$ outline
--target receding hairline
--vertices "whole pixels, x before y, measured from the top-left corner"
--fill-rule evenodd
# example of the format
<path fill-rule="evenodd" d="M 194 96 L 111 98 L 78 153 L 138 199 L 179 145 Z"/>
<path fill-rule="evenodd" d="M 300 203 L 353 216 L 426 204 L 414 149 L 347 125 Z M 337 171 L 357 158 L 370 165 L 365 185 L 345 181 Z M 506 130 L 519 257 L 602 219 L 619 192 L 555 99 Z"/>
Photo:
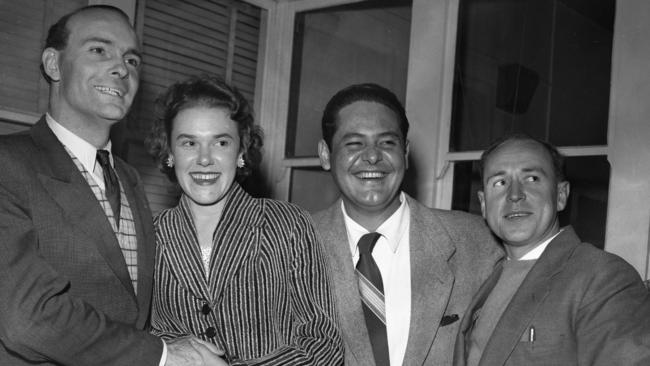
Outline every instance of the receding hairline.
<path fill-rule="evenodd" d="M 490 162 L 494 158 L 493 156 L 507 147 L 527 144 L 530 146 L 535 146 L 545 157 L 548 161 L 550 168 L 549 174 L 553 174 L 554 178 L 558 182 L 566 180 L 563 176 L 558 176 L 552 152 L 544 144 L 544 143 L 531 137 L 523 136 L 515 136 L 515 137 L 506 139 L 490 149 L 488 154 L 484 158 L 484 165 L 481 167 L 482 185 L 492 176 L 486 176 L 486 169 Z"/>
<path fill-rule="evenodd" d="M 110 13 L 116 15 L 123 20 L 132 27 L 130 19 L 126 13 L 117 7 L 104 5 L 98 5 L 96 6 L 90 6 L 81 8 L 71 13 L 66 23 L 66 26 L 70 24 L 74 19 L 84 15 L 89 15 L 92 13 Z"/>

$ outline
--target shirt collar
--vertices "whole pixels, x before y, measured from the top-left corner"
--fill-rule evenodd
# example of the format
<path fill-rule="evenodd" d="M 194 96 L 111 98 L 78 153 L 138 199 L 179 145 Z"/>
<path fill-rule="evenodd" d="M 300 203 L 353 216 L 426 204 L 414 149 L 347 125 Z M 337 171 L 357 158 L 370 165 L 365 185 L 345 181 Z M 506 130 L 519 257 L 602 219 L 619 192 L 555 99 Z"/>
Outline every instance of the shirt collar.
<path fill-rule="evenodd" d="M 563 229 L 560 229 L 560 231 L 554 235 L 543 242 L 539 245 L 532 249 L 520 258 L 519 260 L 535 260 L 539 259 L 545 250 L 546 248 L 555 237 L 561 233 Z"/>
<path fill-rule="evenodd" d="M 386 239 L 389 246 L 393 252 L 396 252 L 401 241 L 401 236 L 408 228 L 408 220 L 406 220 L 411 213 L 403 192 L 401 192 L 399 198 L 401 203 L 397 210 L 377 228 L 376 232 Z M 369 231 L 349 217 L 345 209 L 344 204 L 342 200 L 341 207 L 347 231 L 350 249 L 354 256 L 357 251 L 357 244 L 360 238 L 365 234 L 369 233 Z"/>
<path fill-rule="evenodd" d="M 87 171 L 94 172 L 97 151 L 98 149 L 88 142 L 75 134 L 56 121 L 49 113 L 46 113 L 46 120 L 47 124 L 57 138 L 81 163 Z M 111 151 L 111 143 L 110 139 L 103 149 Z M 112 153 L 109 156 L 112 167 L 114 165 Z"/>

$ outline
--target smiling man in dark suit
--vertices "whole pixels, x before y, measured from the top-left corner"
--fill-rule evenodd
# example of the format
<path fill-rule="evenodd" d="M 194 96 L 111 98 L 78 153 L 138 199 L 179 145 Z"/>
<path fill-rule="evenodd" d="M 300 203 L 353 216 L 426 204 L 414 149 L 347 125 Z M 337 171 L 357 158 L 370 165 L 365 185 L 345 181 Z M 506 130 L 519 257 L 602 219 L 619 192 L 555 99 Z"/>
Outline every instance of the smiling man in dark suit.
<path fill-rule="evenodd" d="M 65 16 L 50 29 L 42 57 L 42 72 L 50 84 L 49 112 L 26 133 L 0 137 L 0 295 L 0 365 L 199 365 L 218 362 L 217 350 L 197 339 L 188 338 L 167 345 L 146 331 L 150 309 L 155 248 L 151 216 L 141 182 L 135 170 L 110 153 L 109 133 L 111 126 L 126 116 L 138 88 L 140 64 L 139 44 L 127 16 L 117 8 L 105 6 L 89 6 Z"/>
<path fill-rule="evenodd" d="M 569 194 L 569 182 L 564 179 L 562 157 L 554 146 L 527 136 L 515 135 L 495 142 L 481 156 L 483 190 L 479 192 L 482 213 L 491 229 L 503 242 L 509 259 L 501 262 L 476 296 L 463 319 L 457 341 L 454 362 L 457 366 L 547 365 L 650 365 L 650 305 L 647 292 L 637 272 L 622 259 L 581 241 L 571 227 L 560 228 L 558 212 L 565 208 Z"/>
<path fill-rule="evenodd" d="M 322 168 L 330 171 L 343 196 L 329 208 L 313 216 L 328 254 L 345 351 L 345 365 L 451 365 L 454 341 L 460 317 L 474 294 L 502 254 L 481 219 L 465 213 L 431 209 L 424 206 L 399 190 L 407 166 L 408 150 L 407 134 L 409 125 L 402 105 L 391 91 L 374 84 L 352 85 L 340 91 L 328 102 L 322 118 L 323 137 L 318 146 Z"/>

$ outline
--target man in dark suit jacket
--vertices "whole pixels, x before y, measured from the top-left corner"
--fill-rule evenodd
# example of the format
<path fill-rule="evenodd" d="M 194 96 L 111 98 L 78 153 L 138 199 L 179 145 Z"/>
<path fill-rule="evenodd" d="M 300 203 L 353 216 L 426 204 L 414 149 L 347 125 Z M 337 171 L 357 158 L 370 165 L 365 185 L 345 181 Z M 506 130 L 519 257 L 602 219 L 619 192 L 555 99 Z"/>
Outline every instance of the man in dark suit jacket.
<path fill-rule="evenodd" d="M 218 351 L 194 338 L 166 344 L 146 331 L 150 307 L 154 256 L 153 230 L 151 216 L 142 185 L 135 170 L 118 158 L 110 156 L 109 129 L 126 115 L 137 89 L 140 59 L 138 41 L 126 15 L 118 9 L 105 6 L 93 6 L 81 9 L 64 17 L 50 29 L 46 46 L 42 54 L 42 70 L 50 85 L 50 107 L 48 113 L 26 134 L 0 137 L 0 306 L 0 365 L 163 365 L 195 365 L 218 360 L 214 353 Z M 106 158 L 99 164 L 99 154 Z"/>
<path fill-rule="evenodd" d="M 582 242 L 571 227 L 559 228 L 558 212 L 564 209 L 569 193 L 569 183 L 564 180 L 561 155 L 553 146 L 526 136 L 517 135 L 498 141 L 484 152 L 481 159 L 483 188 L 479 195 L 483 215 L 494 233 L 503 241 L 509 259 L 502 262 L 482 287 L 470 306 L 461 324 L 455 351 L 455 365 L 486 365 L 650 365 L 650 305 L 647 292 L 637 272 L 622 259 Z"/>
<path fill-rule="evenodd" d="M 327 104 L 323 117 L 323 140 L 318 144 L 322 167 L 330 171 L 343 196 L 329 208 L 314 215 L 314 219 L 329 258 L 333 286 L 344 344 L 346 365 L 451 365 L 454 343 L 460 317 L 474 294 L 502 254 L 480 217 L 458 212 L 429 209 L 399 190 L 407 167 L 408 147 L 407 141 L 408 123 L 404 109 L 393 93 L 375 84 L 352 85 L 340 91 Z M 382 289 L 377 286 L 370 291 L 378 294 L 375 301 L 367 295 L 366 276 L 380 280 Z M 367 255 L 362 243 L 365 237 L 375 238 Z M 367 275 L 361 267 L 368 263 L 375 275 Z M 379 324 L 372 318 L 376 312 Z"/>

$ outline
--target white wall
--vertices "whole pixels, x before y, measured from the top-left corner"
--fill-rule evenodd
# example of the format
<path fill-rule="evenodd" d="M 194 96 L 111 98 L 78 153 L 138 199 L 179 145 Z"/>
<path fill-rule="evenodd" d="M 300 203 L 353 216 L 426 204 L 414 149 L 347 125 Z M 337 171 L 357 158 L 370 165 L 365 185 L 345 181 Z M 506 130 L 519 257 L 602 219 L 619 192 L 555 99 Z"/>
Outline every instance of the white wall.
<path fill-rule="evenodd" d="M 634 266 L 645 279 L 650 278 L 648 271 L 650 216 L 650 41 L 650 1 L 644 0 L 617 0 L 614 38 L 610 103 L 610 129 L 609 138 L 611 171 L 606 240 L 605 249 L 621 256 Z"/>

